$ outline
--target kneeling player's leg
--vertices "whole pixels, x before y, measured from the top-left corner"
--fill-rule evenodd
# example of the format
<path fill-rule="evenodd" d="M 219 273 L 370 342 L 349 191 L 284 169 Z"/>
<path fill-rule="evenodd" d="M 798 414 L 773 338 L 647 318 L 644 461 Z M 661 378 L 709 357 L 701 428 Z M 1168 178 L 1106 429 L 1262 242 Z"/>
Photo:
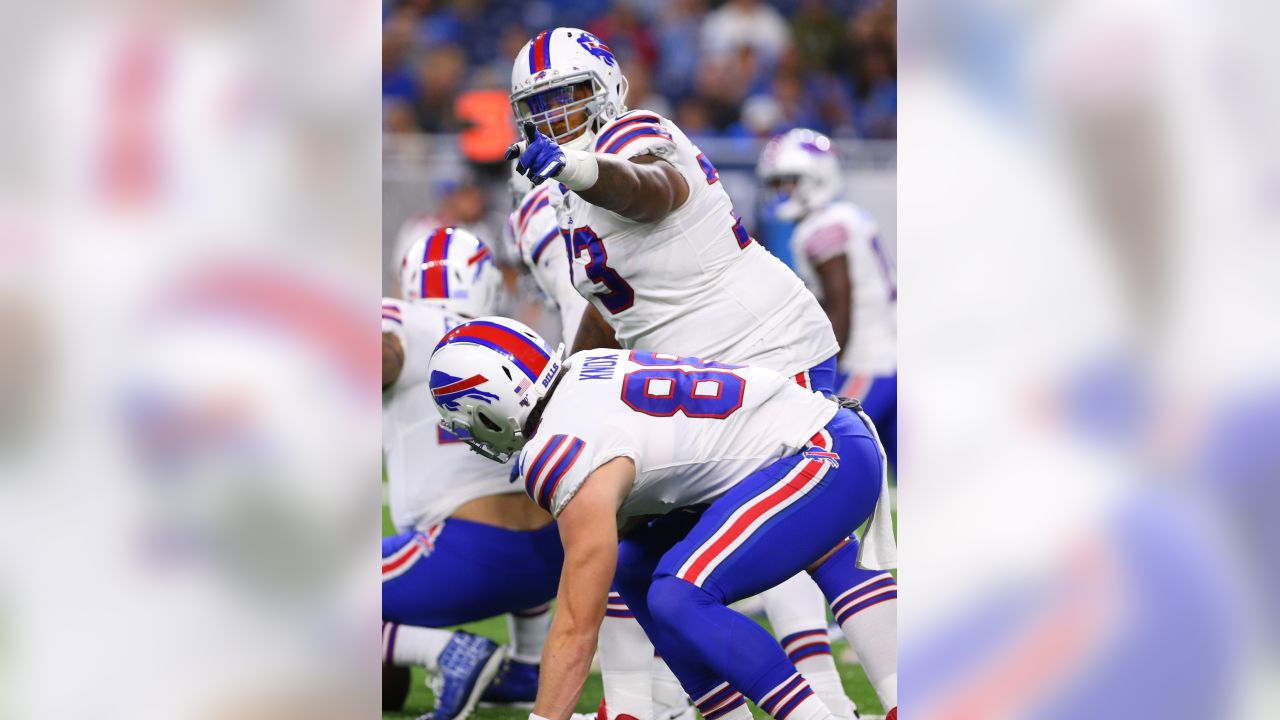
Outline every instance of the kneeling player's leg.
<path fill-rule="evenodd" d="M 852 539 L 814 571 L 813 577 L 830 602 L 835 618 L 856 653 L 883 706 L 889 710 L 897 706 L 896 580 L 889 572 L 862 569 L 856 566 L 859 544 Z"/>
<path fill-rule="evenodd" d="M 480 702 L 494 705 L 531 709 L 536 696 L 540 673 L 540 661 L 549 627 L 551 612 L 550 603 L 544 603 L 535 607 L 510 613 L 508 617 L 508 636 L 510 640 L 509 658 L 482 697 Z"/>
<path fill-rule="evenodd" d="M 508 631 L 512 647 L 511 656 L 514 661 L 532 664 L 540 663 L 542 653 L 551 618 L 551 606 L 549 602 L 523 610 L 512 612 L 508 617 Z"/>
<path fill-rule="evenodd" d="M 897 381 L 896 374 L 874 377 L 861 400 L 864 413 L 873 421 L 889 462 L 889 466 L 896 469 Z"/>
<path fill-rule="evenodd" d="M 563 555 L 555 525 L 529 532 L 519 532 L 461 520 L 450 519 L 425 531 L 385 538 L 383 544 L 382 604 L 384 621 L 423 627 L 445 627 L 479 620 L 546 604 L 555 594 Z"/>
<path fill-rule="evenodd" d="M 383 540 L 382 585 L 384 663 L 420 665 L 439 673 L 445 684 L 438 695 L 435 717 L 446 720 L 467 715 L 498 672 L 505 654 L 490 640 L 466 633 L 433 629 L 477 620 L 546 603 L 554 596 L 563 555 L 555 525 L 531 532 L 518 532 L 451 518 L 424 531 L 403 534 Z"/>
<path fill-rule="evenodd" d="M 696 704 L 705 720 L 750 720 L 751 716 L 742 694 L 730 687 L 716 671 L 687 652 L 679 640 L 668 636 L 654 622 L 649 611 L 647 598 L 654 572 L 663 555 L 695 525 L 699 516 L 698 512 L 683 511 L 654 520 L 649 526 L 632 534 L 620 543 L 618 568 L 615 578 L 615 587 L 638 622 L 663 656 L 661 660 L 678 679 L 680 684 Z"/>
<path fill-rule="evenodd" d="M 685 692 L 667 664 L 656 654 L 654 645 L 615 586 L 610 592 L 605 616 L 600 628 L 597 655 L 600 665 L 607 718 L 613 720 L 624 714 L 639 718 L 662 718 L 688 708 Z"/>
<path fill-rule="evenodd" d="M 655 711 L 659 720 L 666 718 L 675 718 L 692 712 L 689 699 L 678 679 L 660 654 L 656 651 L 652 661 L 653 673 L 653 688 L 652 692 Z"/>
<path fill-rule="evenodd" d="M 728 608 L 726 603 L 758 593 L 785 580 L 825 554 L 870 515 L 879 493 L 881 465 L 879 450 L 853 413 L 841 413 L 829 426 L 836 434 L 820 431 L 813 451 L 785 458 L 747 478 L 707 510 L 691 533 L 662 558 L 648 597 L 649 610 L 658 629 L 691 656 L 708 665 L 774 717 L 825 718 L 831 714 L 780 647 L 759 625 Z"/>
<path fill-rule="evenodd" d="M 434 672 L 438 667 L 438 658 L 455 633 L 452 631 L 386 621 L 388 608 L 395 616 L 395 598 L 405 598 L 424 592 L 430 579 L 430 572 L 425 563 L 418 567 L 424 557 L 432 554 L 440 526 L 435 526 L 425 533 L 413 531 L 382 539 L 383 630 L 382 635 L 383 662 L 388 665 L 405 666 L 417 665 Z M 389 609 L 387 596 L 390 587 L 393 599 Z"/>
<path fill-rule="evenodd" d="M 846 694 L 832 654 L 827 632 L 827 600 L 809 575 L 803 572 L 762 593 L 766 612 L 774 634 L 791 660 L 818 696 L 838 718 L 853 718 L 856 707 Z"/>
<path fill-rule="evenodd" d="M 597 653 L 599 659 L 607 714 L 610 720 L 626 715 L 642 719 L 651 718 L 655 715 L 652 699 L 652 667 L 653 645 L 615 587 L 610 591 L 605 617 L 601 623 Z"/>

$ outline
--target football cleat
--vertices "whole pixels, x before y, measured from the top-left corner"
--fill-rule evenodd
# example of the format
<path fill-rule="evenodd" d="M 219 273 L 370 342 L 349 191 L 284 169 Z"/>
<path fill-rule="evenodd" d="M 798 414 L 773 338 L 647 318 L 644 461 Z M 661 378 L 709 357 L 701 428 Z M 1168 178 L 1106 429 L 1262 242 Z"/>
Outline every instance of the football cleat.
<path fill-rule="evenodd" d="M 536 696 L 539 677 L 539 665 L 508 659 L 503 665 L 492 682 L 484 692 L 481 698 L 481 703 L 487 705 L 491 704 L 496 705 L 515 706 L 531 708 Z"/>
<path fill-rule="evenodd" d="M 486 638 L 459 631 L 452 637 L 440 655 L 436 686 L 436 706 L 434 710 L 421 716 L 418 720 L 465 720 L 470 716 L 483 693 L 498 672 L 505 657 L 505 650 L 496 643 Z"/>

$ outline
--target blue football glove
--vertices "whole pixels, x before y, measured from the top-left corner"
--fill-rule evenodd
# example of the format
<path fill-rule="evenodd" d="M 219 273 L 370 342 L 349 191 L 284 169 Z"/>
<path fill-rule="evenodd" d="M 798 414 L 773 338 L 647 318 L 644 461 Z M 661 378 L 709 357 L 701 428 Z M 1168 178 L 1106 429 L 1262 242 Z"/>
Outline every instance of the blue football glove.
<path fill-rule="evenodd" d="M 538 131 L 533 122 L 525 122 L 523 128 L 525 140 L 512 145 L 507 149 L 505 157 L 508 160 L 518 158 L 517 171 L 529 178 L 536 186 L 548 178 L 558 176 L 566 164 L 566 155 L 555 142 Z"/>

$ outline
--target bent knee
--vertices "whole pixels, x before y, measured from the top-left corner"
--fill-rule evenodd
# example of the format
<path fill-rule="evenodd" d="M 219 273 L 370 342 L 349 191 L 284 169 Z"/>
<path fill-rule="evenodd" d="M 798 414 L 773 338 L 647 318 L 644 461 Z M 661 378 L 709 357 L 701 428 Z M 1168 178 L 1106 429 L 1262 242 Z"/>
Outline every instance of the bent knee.
<path fill-rule="evenodd" d="M 688 621 L 690 611 L 704 605 L 718 603 L 713 596 L 701 588 L 683 579 L 667 575 L 655 579 L 649 589 L 647 600 L 650 612 L 655 621 L 669 626 Z"/>
<path fill-rule="evenodd" d="M 614 577 L 614 588 L 625 597 L 643 598 L 648 590 L 652 579 L 648 568 L 637 568 L 626 563 L 619 562 Z"/>

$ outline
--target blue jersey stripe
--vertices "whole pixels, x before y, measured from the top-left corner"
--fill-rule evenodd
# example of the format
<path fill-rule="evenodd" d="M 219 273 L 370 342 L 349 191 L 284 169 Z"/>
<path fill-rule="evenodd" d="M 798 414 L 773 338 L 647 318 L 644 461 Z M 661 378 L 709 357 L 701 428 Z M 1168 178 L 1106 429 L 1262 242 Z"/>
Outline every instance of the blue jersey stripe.
<path fill-rule="evenodd" d="M 526 481 L 526 490 L 531 499 L 537 503 L 538 499 L 535 493 L 535 481 L 546 464 L 567 437 L 563 435 L 553 435 L 552 437 L 537 456 L 525 475 Z"/>
<path fill-rule="evenodd" d="M 638 138 L 650 136 L 662 138 L 671 142 L 671 136 L 663 128 L 652 126 L 642 126 L 616 138 L 604 152 L 607 154 L 615 154 L 631 141 Z"/>
<path fill-rule="evenodd" d="M 538 263 L 542 254 L 549 245 L 550 241 L 556 237 L 559 233 L 559 228 L 553 228 L 547 235 L 538 242 L 533 251 L 532 258 L 534 264 Z"/>
<path fill-rule="evenodd" d="M 608 143 L 612 137 L 625 128 L 632 127 L 641 124 L 649 124 L 655 126 L 660 126 L 659 120 L 654 116 L 646 115 L 642 115 L 619 122 L 610 128 L 598 138 L 595 144 L 595 149 L 598 151 Z"/>
<path fill-rule="evenodd" d="M 537 503 L 544 509 L 550 511 L 551 502 L 560 481 L 575 463 L 582 452 L 585 442 L 575 437 L 565 451 L 561 459 L 551 471 L 544 483 Z"/>

